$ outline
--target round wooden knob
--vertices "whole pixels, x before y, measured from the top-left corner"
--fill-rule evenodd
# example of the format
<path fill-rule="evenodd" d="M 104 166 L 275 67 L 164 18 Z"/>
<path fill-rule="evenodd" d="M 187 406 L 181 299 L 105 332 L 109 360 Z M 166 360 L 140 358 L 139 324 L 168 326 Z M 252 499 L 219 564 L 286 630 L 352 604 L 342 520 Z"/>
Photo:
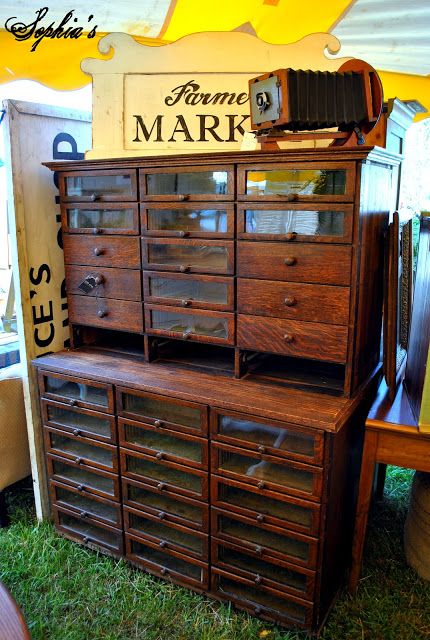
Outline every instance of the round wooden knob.
<path fill-rule="evenodd" d="M 258 448 L 258 452 L 261 453 L 265 453 L 266 449 L 263 445 L 259 445 Z"/>
<path fill-rule="evenodd" d="M 293 241 L 296 239 L 297 235 L 297 233 L 295 232 L 290 232 L 285 235 L 285 241 Z"/>
<path fill-rule="evenodd" d="M 76 406 L 77 404 L 77 400 L 73 399 L 72 398 L 69 402 L 70 405 L 72 406 Z"/>
<path fill-rule="evenodd" d="M 191 332 L 192 331 L 188 330 L 184 332 L 183 331 L 182 338 L 184 339 L 188 339 L 190 337 L 191 333 Z"/>
<path fill-rule="evenodd" d="M 262 581 L 262 579 L 260 575 L 257 575 L 254 580 L 255 584 L 259 585 Z"/>
<path fill-rule="evenodd" d="M 154 426 L 158 427 L 162 427 L 163 426 L 163 422 L 159 420 L 155 420 L 154 422 Z"/>
<path fill-rule="evenodd" d="M 100 194 L 94 193 L 93 193 L 89 196 L 89 199 L 92 201 L 96 201 L 100 199 Z"/>
<path fill-rule="evenodd" d="M 285 197 L 286 201 L 294 201 L 298 200 L 298 194 L 296 193 L 290 193 Z"/>
<path fill-rule="evenodd" d="M 189 236 L 190 235 L 188 231 L 182 230 L 179 232 L 179 236 L 184 238 Z"/>
<path fill-rule="evenodd" d="M 100 318 L 106 317 L 108 315 L 108 311 L 106 310 L 98 310 L 97 312 L 97 316 Z"/>
<path fill-rule="evenodd" d="M 163 575 L 167 575 L 168 574 L 168 570 L 167 569 L 163 567 L 163 568 L 160 569 L 160 573 Z"/>
<path fill-rule="evenodd" d="M 82 518 L 86 518 L 88 515 L 89 514 L 85 511 L 82 511 L 80 514 L 80 515 Z"/>
<path fill-rule="evenodd" d="M 264 489 L 265 485 L 266 484 L 262 481 L 260 481 L 259 483 L 258 481 L 257 487 L 260 489 Z"/>
<path fill-rule="evenodd" d="M 262 608 L 258 606 L 254 608 L 254 613 L 257 617 L 258 616 L 262 613 Z"/>
<path fill-rule="evenodd" d="M 78 485 L 77 488 L 78 491 L 82 491 L 84 490 L 84 486 L 82 485 Z"/>
<path fill-rule="evenodd" d="M 163 458 L 163 453 L 161 452 L 157 452 L 156 454 L 156 458 L 160 460 Z"/>
<path fill-rule="evenodd" d="M 183 299 L 182 301 L 181 299 L 181 306 L 186 307 L 190 305 L 190 301 L 188 300 Z"/>
<path fill-rule="evenodd" d="M 190 195 L 188 194 L 182 194 L 179 196 L 179 200 L 182 201 L 186 201 L 190 199 Z"/>
<path fill-rule="evenodd" d="M 84 543 L 88 543 L 90 540 L 90 538 L 86 536 L 84 538 L 83 536 L 83 541 Z"/>
<path fill-rule="evenodd" d="M 75 459 L 75 463 L 77 464 L 81 464 L 82 462 L 82 458 L 78 457 Z"/>
<path fill-rule="evenodd" d="M 104 282 L 104 276 L 100 274 L 100 275 L 95 276 L 94 281 L 96 286 L 98 286 Z"/>
<path fill-rule="evenodd" d="M 284 304 L 289 307 L 295 306 L 297 301 L 296 301 L 295 297 L 291 296 L 287 296 L 284 301 Z"/>
<path fill-rule="evenodd" d="M 158 518 L 160 519 L 164 519 L 166 515 L 165 512 L 161 511 L 158 514 Z"/>
<path fill-rule="evenodd" d="M 264 515 L 262 514 L 258 514 L 256 518 L 256 520 L 260 523 L 264 522 Z"/>
<path fill-rule="evenodd" d="M 283 260 L 286 266 L 292 266 L 296 264 L 297 260 L 294 256 L 289 256 Z"/>
<path fill-rule="evenodd" d="M 93 234 L 96 235 L 100 234 L 102 233 L 102 229 L 97 227 L 93 228 Z"/>
<path fill-rule="evenodd" d="M 294 340 L 294 336 L 292 334 L 288 334 L 288 333 L 284 335 L 284 341 L 289 344 L 293 342 Z"/>
<path fill-rule="evenodd" d="M 258 545 L 255 547 L 255 551 L 257 555 L 262 555 L 263 550 L 261 546 Z"/>
<path fill-rule="evenodd" d="M 162 541 L 159 542 L 159 546 L 162 548 L 165 548 L 167 546 L 167 542 L 162 540 Z"/>
<path fill-rule="evenodd" d="M 184 273 L 189 271 L 190 267 L 186 265 L 180 265 L 179 270 L 180 272 Z"/>
<path fill-rule="evenodd" d="M 74 434 L 72 435 L 79 436 L 81 433 L 82 432 L 78 429 L 74 429 L 72 433 Z"/>
<path fill-rule="evenodd" d="M 95 256 L 99 256 L 103 254 L 104 252 L 104 250 L 103 249 L 99 247 L 95 247 L 93 251 Z"/>
<path fill-rule="evenodd" d="M 157 484 L 157 489 L 161 491 L 162 490 L 165 488 L 165 483 L 161 483 L 163 482 Z"/>

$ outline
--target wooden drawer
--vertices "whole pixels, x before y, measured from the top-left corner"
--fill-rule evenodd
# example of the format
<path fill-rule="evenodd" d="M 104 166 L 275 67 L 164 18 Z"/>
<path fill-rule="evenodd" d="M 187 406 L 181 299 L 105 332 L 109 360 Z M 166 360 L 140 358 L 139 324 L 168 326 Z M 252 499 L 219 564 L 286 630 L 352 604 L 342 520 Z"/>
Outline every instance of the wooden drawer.
<path fill-rule="evenodd" d="M 152 203 L 146 206 L 141 205 L 142 236 L 170 237 L 229 238 L 234 238 L 234 211 L 232 205 L 209 202 L 204 204 L 185 204 L 181 203 L 169 204 Z"/>
<path fill-rule="evenodd" d="M 207 417 L 207 407 L 196 403 L 172 398 L 143 391 L 132 390 L 121 387 L 116 387 L 118 414 L 133 419 L 142 421 L 160 428 L 165 428 L 197 435 L 206 435 L 208 430 Z"/>
<path fill-rule="evenodd" d="M 190 239 L 180 240 L 169 238 L 162 239 L 156 238 L 144 238 L 142 242 L 142 263 L 144 269 L 190 273 L 229 275 L 234 275 L 234 241 L 208 240 Z"/>
<path fill-rule="evenodd" d="M 109 329 L 113 329 L 122 330 L 133 333 L 143 333 L 144 328 L 143 321 L 143 310 L 142 303 L 125 300 L 118 300 L 107 298 L 98 298 L 73 295 L 68 295 L 68 303 L 69 319 L 72 323 Z"/>
<path fill-rule="evenodd" d="M 149 305 L 145 303 L 145 327 L 148 334 L 215 344 L 234 345 L 235 314 L 213 311 L 205 311 L 198 309 L 188 309 L 158 305 Z"/>
<path fill-rule="evenodd" d="M 84 494 L 91 494 L 119 502 L 119 481 L 118 476 L 96 468 L 82 468 L 82 466 L 64 458 L 48 453 L 46 455 L 48 472 L 49 478 L 59 482 L 76 488 Z"/>
<path fill-rule="evenodd" d="M 66 264 L 88 265 L 92 267 L 114 267 L 130 269 L 140 269 L 140 242 L 138 237 L 101 236 L 103 237 L 84 236 L 64 234 L 63 239 L 64 256 Z"/>
<path fill-rule="evenodd" d="M 54 520 L 57 529 L 69 538 L 101 551 L 117 556 L 123 556 L 124 554 L 122 531 L 109 526 L 79 518 L 73 512 L 54 504 L 53 509 Z"/>
<path fill-rule="evenodd" d="M 322 488 L 323 473 L 321 468 L 311 466 L 277 457 L 259 453 L 249 450 L 242 449 L 213 441 L 211 445 L 211 466 L 212 472 L 227 478 L 231 478 L 262 489 L 278 491 L 318 502 L 321 494 Z"/>
<path fill-rule="evenodd" d="M 162 460 L 158 460 L 153 457 L 144 454 L 121 449 L 120 454 L 121 472 L 122 476 L 142 482 L 154 487 L 161 492 L 165 490 L 182 495 L 203 500 L 208 500 L 208 476 L 207 472 L 202 471 Z"/>
<path fill-rule="evenodd" d="M 61 200 L 66 202 L 71 201 L 93 202 L 98 201 L 133 201 L 137 200 L 137 181 L 136 170 L 115 170 L 68 171 L 59 173 L 59 187 Z"/>
<path fill-rule="evenodd" d="M 161 520 L 178 524 L 205 533 L 209 533 L 209 509 L 208 505 L 193 499 L 184 496 L 180 496 L 176 493 L 172 493 L 166 488 L 161 492 L 155 487 L 133 480 L 127 478 L 123 478 L 122 483 L 122 488 L 123 504 L 142 510 L 155 516 Z"/>
<path fill-rule="evenodd" d="M 222 311 L 234 311 L 234 280 L 230 277 L 170 273 L 156 272 L 158 273 L 145 272 L 143 278 L 145 303 L 169 305 L 180 307 L 197 308 Z"/>
<path fill-rule="evenodd" d="M 309 243 L 293 244 L 261 242 L 257 243 L 242 241 L 237 243 L 237 272 L 238 276 L 282 281 L 327 284 L 348 286 L 351 281 L 351 262 L 352 250 L 350 246 L 318 245 Z"/>
<path fill-rule="evenodd" d="M 112 445 L 73 435 L 64 431 L 45 426 L 44 431 L 45 450 L 50 453 L 58 455 L 73 461 L 84 469 L 88 467 L 94 467 L 114 473 L 118 473 L 118 462 L 117 447 Z"/>
<path fill-rule="evenodd" d="M 224 542 L 212 537 L 211 550 L 211 564 L 228 572 L 247 579 L 257 587 L 267 587 L 295 595 L 309 600 L 313 599 L 315 584 L 315 572 L 305 568 L 296 566 L 279 559 L 262 558 L 255 555 L 242 546 Z"/>
<path fill-rule="evenodd" d="M 245 447 L 259 452 L 288 457 L 304 462 L 321 465 L 323 460 L 324 434 L 315 430 L 303 428 L 298 428 L 292 425 L 250 415 L 210 408 L 211 435 L 213 439 L 233 445 Z"/>
<path fill-rule="evenodd" d="M 125 535 L 126 549 L 126 557 L 136 565 L 160 577 L 168 579 L 176 583 L 199 590 L 207 590 L 209 586 L 209 569 L 208 564 L 176 552 L 172 550 L 161 549 L 158 544 L 144 540 L 134 535 L 128 533 Z"/>
<path fill-rule="evenodd" d="M 138 235 L 140 231 L 138 209 L 138 205 L 129 203 L 116 203 L 96 204 L 92 203 L 84 204 L 75 203 L 71 204 L 62 203 L 61 208 L 62 226 L 63 232 L 85 234 L 102 235 L 100 234 L 117 235 Z"/>
<path fill-rule="evenodd" d="M 277 558 L 293 564 L 315 570 L 318 556 L 318 539 L 305 536 L 299 533 L 265 524 L 261 526 L 254 521 L 237 514 L 211 507 L 211 535 L 221 540 L 240 546 L 243 550 L 247 550 L 253 556 L 263 560 Z"/>
<path fill-rule="evenodd" d="M 178 202 L 191 201 L 226 201 L 234 199 L 234 165 L 222 165 L 175 167 L 168 167 L 140 170 L 139 174 L 140 190 L 140 199 L 148 201 L 174 201 Z"/>
<path fill-rule="evenodd" d="M 208 535 L 172 522 L 161 520 L 155 516 L 126 506 L 123 510 L 125 531 L 133 534 L 144 540 L 155 543 L 162 549 L 170 550 L 208 562 L 209 553 L 208 544 Z"/>
<path fill-rule="evenodd" d="M 53 401 L 42 400 L 41 403 L 43 422 L 47 425 L 72 433 L 76 436 L 81 436 L 104 442 L 108 442 L 117 443 L 117 438 L 115 419 L 113 416 L 106 415 L 86 409 L 78 409 Z"/>
<path fill-rule="evenodd" d="M 208 440 L 191 435 L 179 433 L 175 431 L 121 418 L 118 423 L 119 442 L 120 446 L 142 452 L 159 460 L 162 459 L 201 469 L 208 469 Z"/>
<path fill-rule="evenodd" d="M 122 512 L 120 504 L 102 498 L 98 496 L 90 495 L 71 486 L 68 486 L 51 479 L 50 484 L 51 501 L 58 507 L 63 507 L 69 511 L 75 513 L 79 518 L 102 523 L 117 528 L 122 529 Z"/>
<path fill-rule="evenodd" d="M 322 285 L 237 278 L 237 311 L 242 314 L 272 317 L 340 325 L 347 325 L 349 320 L 349 309 L 350 291 L 349 287 Z"/>
<path fill-rule="evenodd" d="M 319 504 L 257 487 L 230 479 L 222 478 L 211 475 L 211 504 L 222 509 L 226 509 L 247 517 L 254 522 L 261 524 L 265 523 L 298 531 L 313 536 L 318 536 L 320 522 L 320 508 Z"/>
<path fill-rule="evenodd" d="M 41 395 L 45 398 L 56 400 L 74 406 L 97 410 L 108 413 L 114 413 L 114 406 L 113 389 L 112 385 L 98 382 L 91 380 L 42 370 L 38 372 L 39 387 Z"/>
<path fill-rule="evenodd" d="M 66 265 L 66 283 L 68 296 L 73 295 L 89 296 L 97 298 L 112 298 L 118 300 L 129 300 L 138 302 L 142 300 L 141 272 L 138 270 L 104 267 L 97 269 L 93 267 L 70 265 Z M 90 290 L 85 281 L 89 278 L 89 284 L 94 287 Z M 83 288 L 78 288 L 83 284 Z"/>

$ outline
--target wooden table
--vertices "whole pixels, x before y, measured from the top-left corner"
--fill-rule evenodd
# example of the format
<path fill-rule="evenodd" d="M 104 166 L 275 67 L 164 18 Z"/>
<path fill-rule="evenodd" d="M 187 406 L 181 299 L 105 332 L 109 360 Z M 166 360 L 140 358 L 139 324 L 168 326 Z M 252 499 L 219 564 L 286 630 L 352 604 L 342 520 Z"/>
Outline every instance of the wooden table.
<path fill-rule="evenodd" d="M 29 632 L 23 616 L 17 604 L 3 583 L 0 582 L 0 640 L 31 640 Z"/>
<path fill-rule="evenodd" d="M 419 433 L 417 422 L 414 418 L 404 386 L 400 383 L 394 402 L 390 401 L 387 387 L 384 381 L 380 387 L 365 424 L 365 437 L 355 524 L 352 554 L 352 562 L 349 583 L 349 593 L 355 593 L 361 569 L 361 565 L 368 515 L 372 494 L 375 467 L 377 463 L 387 464 L 414 469 L 430 473 L 430 434 Z"/>

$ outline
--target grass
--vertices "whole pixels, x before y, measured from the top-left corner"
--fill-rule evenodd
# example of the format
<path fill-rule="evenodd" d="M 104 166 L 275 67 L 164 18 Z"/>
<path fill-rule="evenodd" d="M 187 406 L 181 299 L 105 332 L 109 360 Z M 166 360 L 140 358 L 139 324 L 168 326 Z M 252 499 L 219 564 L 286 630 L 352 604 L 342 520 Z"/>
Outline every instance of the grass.
<path fill-rule="evenodd" d="M 217 603 L 132 568 L 123 561 L 116 561 L 79 546 L 57 535 L 50 523 L 36 523 L 32 508 L 30 490 L 22 490 L 12 495 L 12 526 L 0 531 L 0 579 L 7 585 L 22 608 L 33 640 L 250 640 L 262 638 L 269 640 L 304 640 L 304 633 L 289 632 L 255 619 L 224 604 Z M 322 633 L 322 640 L 423 640 L 430 637 L 430 584 L 422 580 L 405 565 L 402 536 L 412 472 L 390 467 L 387 479 L 384 500 L 371 512 L 362 576 L 357 596 L 351 597 L 345 592 L 341 594 Z"/>

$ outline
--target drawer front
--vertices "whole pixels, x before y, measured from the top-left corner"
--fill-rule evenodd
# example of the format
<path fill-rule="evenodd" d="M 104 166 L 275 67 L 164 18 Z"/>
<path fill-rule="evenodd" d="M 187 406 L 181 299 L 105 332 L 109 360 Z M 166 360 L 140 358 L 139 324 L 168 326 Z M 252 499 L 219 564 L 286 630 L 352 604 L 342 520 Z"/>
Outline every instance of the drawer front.
<path fill-rule="evenodd" d="M 277 590 L 284 591 L 309 600 L 313 599 L 315 583 L 315 573 L 307 569 L 286 563 L 280 559 L 261 558 L 250 553 L 240 545 L 228 543 L 213 539 L 212 543 L 211 558 L 212 564 L 228 573 L 232 573 L 250 580 L 256 587 L 265 586 Z"/>
<path fill-rule="evenodd" d="M 269 525 L 260 526 L 250 519 L 211 507 L 211 535 L 221 540 L 235 544 L 248 551 L 252 556 L 263 560 L 277 558 L 294 564 L 312 569 L 316 568 L 318 548 L 318 539 L 308 537 L 298 533 Z"/>
<path fill-rule="evenodd" d="M 140 170 L 139 174 L 140 186 L 140 200 L 171 201 L 183 202 L 188 201 L 204 201 L 209 199 L 213 201 L 219 200 L 224 201 L 234 199 L 234 167 L 229 165 L 203 167 L 195 166 Z"/>
<path fill-rule="evenodd" d="M 57 506 L 65 508 L 70 512 L 74 513 L 82 519 L 104 523 L 117 528 L 122 529 L 122 513 L 121 506 L 117 503 L 95 496 L 91 496 L 78 490 L 74 487 L 65 485 L 51 479 L 50 486 L 51 501 Z"/>
<path fill-rule="evenodd" d="M 237 243 L 237 270 L 238 276 L 281 281 L 339 285 L 349 286 L 351 279 L 351 259 L 352 251 L 350 246 L 335 246 L 325 245 L 272 243 L 264 242 L 259 243 L 242 241 Z"/>
<path fill-rule="evenodd" d="M 108 413 L 113 413 L 114 409 L 113 390 L 112 385 L 105 384 L 86 379 L 61 374 L 43 370 L 39 370 L 38 375 L 40 392 L 43 397 L 55 400 L 75 406 L 97 410 Z"/>
<path fill-rule="evenodd" d="M 289 204 L 283 205 L 250 203 L 246 205 L 238 205 L 237 220 L 238 238 L 260 240 L 273 240 L 289 242 L 299 241 L 308 242 L 348 243 L 352 242 L 352 205 L 320 204 L 316 206 Z"/>
<path fill-rule="evenodd" d="M 234 238 L 234 213 L 232 205 L 211 203 L 203 204 L 185 204 L 179 203 L 174 205 L 154 203 L 146 207 L 141 204 L 142 235 L 164 237 L 172 236 L 181 237 L 220 238 L 227 237 Z"/>
<path fill-rule="evenodd" d="M 298 429 L 292 425 L 280 423 L 270 420 L 233 412 L 227 412 L 212 408 L 210 420 L 212 438 L 226 443 L 251 449 L 259 452 L 288 457 L 314 464 L 322 464 L 323 456 L 323 433 L 314 430 Z"/>
<path fill-rule="evenodd" d="M 143 333 L 143 312 L 142 303 L 125 300 L 118 300 L 107 298 L 100 298 L 71 295 L 68 296 L 68 305 L 69 319 L 72 323 L 105 328 L 123 330 L 134 333 Z"/>
<path fill-rule="evenodd" d="M 230 479 L 222 478 L 212 475 L 211 480 L 211 504 L 216 507 L 230 510 L 247 517 L 254 522 L 261 524 L 269 524 L 294 530 L 313 536 L 318 536 L 320 521 L 320 506 L 316 503 L 306 501 L 279 493 L 263 489 Z"/>
<path fill-rule="evenodd" d="M 167 306 L 145 304 L 145 322 L 146 332 L 150 334 L 217 344 L 234 345 L 234 337 L 235 319 L 234 314 L 214 311 L 206 311 L 194 309 L 185 309 Z"/>
<path fill-rule="evenodd" d="M 84 494 L 90 494 L 97 495 L 112 500 L 119 501 L 119 487 L 118 476 L 95 468 L 85 468 L 69 460 L 48 453 L 46 456 L 47 460 L 48 474 L 50 478 L 60 483 L 73 486 Z"/>
<path fill-rule="evenodd" d="M 208 500 L 208 477 L 206 472 L 157 459 L 140 453 L 121 450 L 120 455 L 122 476 L 142 482 L 156 488 L 159 492 L 167 491 L 190 497 L 204 500 Z"/>
<path fill-rule="evenodd" d="M 157 544 L 161 549 L 172 550 L 204 561 L 208 561 L 208 535 L 199 532 L 165 520 L 161 520 L 156 517 L 129 507 L 124 507 L 124 524 L 126 532 L 131 533 L 141 538 Z"/>
<path fill-rule="evenodd" d="M 125 237 L 105 236 L 99 237 L 87 236 L 83 236 L 64 234 L 63 239 L 63 244 L 65 260 L 66 264 L 88 265 L 92 267 L 115 267 L 129 269 L 140 269 L 140 249 L 138 237 Z"/>
<path fill-rule="evenodd" d="M 75 436 L 60 430 L 44 426 L 44 438 L 46 451 L 66 458 L 73 461 L 83 468 L 90 467 L 94 467 L 114 473 L 118 471 L 118 464 L 117 447 L 112 445 L 87 439 L 80 436 Z"/>
<path fill-rule="evenodd" d="M 46 425 L 61 429 L 65 431 L 73 433 L 73 435 L 87 437 L 104 442 L 108 442 L 117 443 L 117 438 L 115 422 L 115 418 L 111 416 L 98 413 L 85 409 L 78 409 L 69 407 L 66 405 L 51 401 L 42 400 L 41 403 L 43 420 Z"/>
<path fill-rule="evenodd" d="M 115 235 L 138 235 L 140 231 L 138 209 L 138 204 L 104 204 L 106 205 L 87 203 L 89 204 L 82 204 L 74 203 L 69 205 L 64 203 L 61 205 L 62 227 L 63 231 L 70 233 L 89 234 L 98 235 L 102 234 Z"/>
<path fill-rule="evenodd" d="M 133 201 L 137 200 L 137 178 L 135 170 L 94 170 L 90 171 L 73 171 L 61 172 L 59 175 L 59 184 L 60 196 L 63 201 L 82 201 L 86 202 L 105 201 Z"/>
<path fill-rule="evenodd" d="M 213 441 L 211 445 L 212 462 L 211 467 L 216 474 L 252 485 L 258 488 L 278 491 L 312 500 L 319 501 L 322 489 L 322 469 L 308 465 L 248 450 L 241 449 L 228 445 L 217 443 Z"/>
<path fill-rule="evenodd" d="M 216 276 L 184 274 L 168 273 L 158 273 L 144 272 L 144 298 L 146 303 L 155 303 L 180 307 L 208 309 L 223 311 L 234 311 L 234 280 L 229 277 L 225 278 Z"/>
<path fill-rule="evenodd" d="M 107 526 L 100 523 L 90 522 L 86 519 L 80 519 L 72 512 L 61 507 L 53 506 L 53 512 L 54 518 L 57 529 L 73 540 L 83 543 L 93 548 L 120 556 L 124 555 L 122 531 Z"/>
<path fill-rule="evenodd" d="M 207 533 L 209 532 L 209 509 L 208 505 L 184 496 L 180 496 L 176 493 L 171 493 L 166 489 L 159 491 L 155 487 L 132 480 L 124 478 L 122 482 L 122 492 L 124 504 L 144 511 L 153 515 L 163 521 L 175 523 L 193 529 Z"/>
<path fill-rule="evenodd" d="M 347 325 L 349 320 L 349 310 L 350 288 L 346 287 L 275 281 L 238 278 L 237 283 L 237 309 L 240 314 L 254 315 L 339 325 Z"/>
<path fill-rule="evenodd" d="M 291 201 L 318 202 L 353 202 L 355 179 L 355 163 L 299 163 L 263 164 L 251 166 L 241 165 L 238 170 L 238 198 L 245 200 Z"/>
<path fill-rule="evenodd" d="M 161 429 L 165 428 L 200 435 L 207 435 L 207 407 L 199 404 L 182 400 L 174 400 L 165 396 L 139 391 L 130 390 L 117 386 L 117 398 L 118 414 L 126 417 L 143 421 Z"/>
<path fill-rule="evenodd" d="M 126 557 L 138 566 L 157 576 L 169 579 L 175 582 L 186 586 L 190 586 L 198 590 L 207 590 L 209 586 L 208 565 L 198 560 L 170 550 L 161 549 L 158 545 L 142 539 L 130 534 L 126 534 L 125 538 L 126 544 Z"/>
<path fill-rule="evenodd" d="M 165 271 L 173 271 L 185 273 L 194 273 L 228 275 L 234 274 L 234 241 L 201 240 L 195 239 L 186 240 L 146 238 L 142 240 L 142 256 L 143 268 Z"/>
<path fill-rule="evenodd" d="M 129 300 L 137 302 L 142 300 L 141 276 L 141 272 L 137 270 L 103 267 L 97 269 L 93 267 L 70 265 L 66 265 L 66 283 L 68 295 L 72 295 L 89 296 L 97 298 L 112 298 L 118 300 Z"/>
<path fill-rule="evenodd" d="M 344 326 L 270 318 L 258 316 L 237 315 L 237 345 L 241 348 L 320 360 L 342 364 L 346 362 L 348 345 L 348 327 Z"/>

